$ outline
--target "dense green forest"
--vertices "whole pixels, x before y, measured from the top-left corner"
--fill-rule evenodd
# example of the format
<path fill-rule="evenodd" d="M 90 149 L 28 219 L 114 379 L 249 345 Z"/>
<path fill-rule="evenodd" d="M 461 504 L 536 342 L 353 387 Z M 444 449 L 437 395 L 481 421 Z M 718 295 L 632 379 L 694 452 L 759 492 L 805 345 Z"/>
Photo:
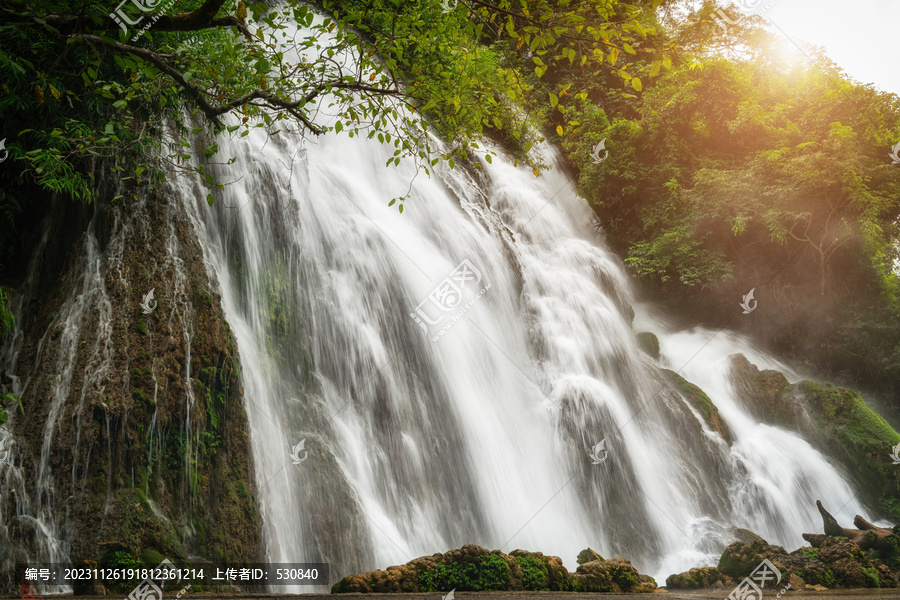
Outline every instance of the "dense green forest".
<path fill-rule="evenodd" d="M 667 302 L 688 319 L 747 330 L 764 343 L 813 372 L 884 398 L 890 415 L 900 419 L 900 281 L 897 273 L 900 170 L 887 156 L 900 137 L 900 98 L 854 81 L 813 48 L 814 61 L 784 57 L 764 20 L 722 8 L 738 24 L 723 34 L 712 18 L 719 5 L 679 0 L 443 0 L 355 0 L 317 4 L 182 0 L 156 4 L 4 0 L 0 5 L 0 129 L 9 157 L 0 167 L 0 261 L 4 289 L 16 287 L 47 206 L 33 200 L 48 191 L 72 202 L 94 202 L 103 190 L 118 198 L 161 183 L 166 162 L 202 174 L 212 205 L 223 185 L 204 166 L 189 165 L 188 134 L 204 130 L 244 136 L 253 127 L 328 135 L 368 136 L 395 147 L 394 163 L 413 160 L 425 175 L 441 160 L 453 167 L 477 167 L 471 156 L 482 138 L 495 140 L 540 175 L 545 168 L 529 151 L 543 136 L 562 147 L 607 239 L 636 275 L 648 297 Z M 761 308 L 741 322 L 737 302 L 754 287 Z M 4 291 L 0 294 L 0 328 L 7 333 L 12 325 Z M 424 133 L 428 126 L 439 132 L 449 145 L 439 150 Z M 206 153 L 210 164 L 229 161 L 211 141 Z M 331 127 L 315 123 L 318 111 L 340 115 Z M 353 67 L 341 61 L 348 51 L 362 58 Z M 601 140 L 605 145 L 606 161 L 592 158 Z M 407 198 L 384 199 L 403 211 Z"/>

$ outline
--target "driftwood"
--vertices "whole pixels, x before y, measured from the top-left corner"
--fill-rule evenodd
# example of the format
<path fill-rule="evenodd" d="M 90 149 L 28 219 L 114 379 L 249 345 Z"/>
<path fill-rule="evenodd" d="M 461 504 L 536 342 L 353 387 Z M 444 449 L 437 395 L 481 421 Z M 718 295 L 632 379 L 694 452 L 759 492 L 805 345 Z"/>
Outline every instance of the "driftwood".
<path fill-rule="evenodd" d="M 824 523 L 824 534 L 803 534 L 803 538 L 809 542 L 814 547 L 818 548 L 829 537 L 840 536 L 845 537 L 854 542 L 862 549 L 887 547 L 887 539 L 894 535 L 892 530 L 876 526 L 857 515 L 854 519 L 854 525 L 859 529 L 842 528 L 836 520 L 824 507 L 821 502 L 817 500 L 816 504 Z"/>

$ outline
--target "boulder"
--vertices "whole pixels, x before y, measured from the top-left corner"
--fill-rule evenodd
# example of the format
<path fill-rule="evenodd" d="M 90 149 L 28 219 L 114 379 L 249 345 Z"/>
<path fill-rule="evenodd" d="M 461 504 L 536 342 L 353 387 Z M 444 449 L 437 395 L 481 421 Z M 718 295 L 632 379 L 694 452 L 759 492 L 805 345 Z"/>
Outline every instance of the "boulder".
<path fill-rule="evenodd" d="M 678 574 L 670 575 L 666 580 L 666 587 L 671 590 L 678 589 L 702 589 L 724 587 L 731 583 L 731 579 L 719 572 L 718 568 L 712 567 L 691 568 L 689 571 Z"/>
<path fill-rule="evenodd" d="M 636 335 L 638 344 L 643 351 L 656 360 L 658 360 L 660 355 L 660 347 L 658 338 L 655 334 L 648 332 L 641 332 Z"/>
<path fill-rule="evenodd" d="M 579 565 L 594 561 L 604 561 L 603 557 L 593 550 L 588 548 L 579 553 L 577 557 L 577 562 Z"/>

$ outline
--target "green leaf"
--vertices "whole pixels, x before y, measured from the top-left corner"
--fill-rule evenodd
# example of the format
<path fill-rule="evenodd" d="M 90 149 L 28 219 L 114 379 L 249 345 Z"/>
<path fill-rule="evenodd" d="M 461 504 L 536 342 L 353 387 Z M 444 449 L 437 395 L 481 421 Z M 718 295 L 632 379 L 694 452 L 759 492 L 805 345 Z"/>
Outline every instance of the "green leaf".
<path fill-rule="evenodd" d="M 212 207 L 214 204 L 214 198 L 212 194 L 208 194 L 206 199 L 210 207 Z"/>

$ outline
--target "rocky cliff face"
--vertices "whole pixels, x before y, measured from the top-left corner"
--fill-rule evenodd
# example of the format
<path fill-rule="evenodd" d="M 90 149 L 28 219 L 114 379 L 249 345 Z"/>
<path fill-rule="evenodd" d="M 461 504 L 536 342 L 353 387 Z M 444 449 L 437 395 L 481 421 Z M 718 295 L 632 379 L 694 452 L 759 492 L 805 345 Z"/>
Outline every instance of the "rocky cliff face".
<path fill-rule="evenodd" d="M 0 466 L 0 573 L 22 559 L 49 561 L 66 555 L 74 561 L 123 562 L 162 555 L 174 560 L 196 554 L 215 561 L 262 561 L 261 531 L 236 346 L 206 272 L 195 235 L 177 203 L 158 191 L 138 201 L 103 202 L 87 207 L 61 202 L 53 206 L 23 283 L 12 296 L 17 322 L 3 352 L 3 384 L 23 401 L 0 432 L 0 441 L 10 452 L 10 464 Z M 154 299 L 144 302 L 152 288 Z"/>
<path fill-rule="evenodd" d="M 739 396 L 762 422 L 799 432 L 823 454 L 838 463 L 862 492 L 864 500 L 873 507 L 880 508 L 884 516 L 900 521 L 900 473 L 892 463 L 892 448 L 900 443 L 900 435 L 881 417 L 869 408 L 863 398 L 854 391 L 836 387 L 830 384 L 807 381 L 790 384 L 781 372 L 769 370 L 761 371 L 740 354 L 731 357 L 732 379 Z"/>

